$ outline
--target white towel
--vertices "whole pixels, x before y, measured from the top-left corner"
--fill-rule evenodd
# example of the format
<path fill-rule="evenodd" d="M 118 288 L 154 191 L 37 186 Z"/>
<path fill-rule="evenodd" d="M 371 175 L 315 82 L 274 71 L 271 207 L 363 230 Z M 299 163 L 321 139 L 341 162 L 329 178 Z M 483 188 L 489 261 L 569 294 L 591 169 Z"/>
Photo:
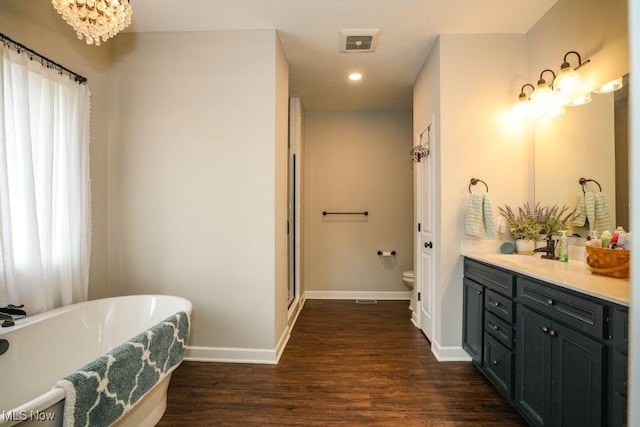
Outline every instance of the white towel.
<path fill-rule="evenodd" d="M 487 193 L 478 194 L 476 193 L 472 193 L 467 206 L 467 213 L 465 223 L 465 231 L 467 234 L 479 237 L 485 237 L 494 238 L 496 235 L 496 224 L 491 201 Z"/>
<path fill-rule="evenodd" d="M 611 230 L 611 224 L 608 206 L 603 194 L 599 193 L 586 192 L 580 200 L 577 207 L 576 214 L 573 224 L 580 227 L 585 227 L 591 230 L 595 230 L 601 232 L 607 230 Z"/>

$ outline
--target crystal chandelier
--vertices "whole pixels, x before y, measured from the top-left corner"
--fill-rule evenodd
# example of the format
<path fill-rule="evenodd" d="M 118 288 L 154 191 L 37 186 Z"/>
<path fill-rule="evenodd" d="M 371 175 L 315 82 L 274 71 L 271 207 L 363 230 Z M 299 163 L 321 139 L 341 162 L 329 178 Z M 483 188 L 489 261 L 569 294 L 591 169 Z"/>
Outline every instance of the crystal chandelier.
<path fill-rule="evenodd" d="M 128 26 L 131 22 L 132 9 L 129 0 L 52 0 L 53 6 L 66 22 L 73 27 L 76 32 L 79 39 L 84 39 L 87 44 L 94 44 L 99 46 L 101 43 L 106 41 Z"/>

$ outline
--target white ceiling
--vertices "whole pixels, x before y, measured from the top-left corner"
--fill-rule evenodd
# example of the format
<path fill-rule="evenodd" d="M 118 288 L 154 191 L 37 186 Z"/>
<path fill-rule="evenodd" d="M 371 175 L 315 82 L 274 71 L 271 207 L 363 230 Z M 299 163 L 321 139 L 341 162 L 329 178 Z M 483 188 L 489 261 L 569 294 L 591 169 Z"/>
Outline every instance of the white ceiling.
<path fill-rule="evenodd" d="M 526 33 L 558 0 L 246 0 L 132 0 L 133 22 L 127 31 L 146 32 L 263 29 L 277 29 L 290 66 L 290 95 L 302 97 L 306 110 L 349 111 L 410 111 L 412 106 L 412 86 L 439 33 Z M 372 53 L 339 53 L 339 29 L 376 28 L 380 30 L 377 51 Z M 347 74 L 353 71 L 361 72 L 364 78 L 356 83 L 347 81 Z"/>

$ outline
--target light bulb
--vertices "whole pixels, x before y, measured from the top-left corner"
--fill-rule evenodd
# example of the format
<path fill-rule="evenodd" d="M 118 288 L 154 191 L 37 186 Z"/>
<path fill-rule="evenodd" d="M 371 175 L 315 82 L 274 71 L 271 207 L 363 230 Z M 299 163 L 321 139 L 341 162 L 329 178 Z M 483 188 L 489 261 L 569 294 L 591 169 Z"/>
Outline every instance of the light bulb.
<path fill-rule="evenodd" d="M 540 83 L 538 85 L 531 95 L 532 113 L 534 117 L 540 117 L 546 115 L 549 110 L 551 109 L 554 98 L 554 94 L 549 85 L 548 85 L 542 80 L 540 80 L 544 83 Z"/>

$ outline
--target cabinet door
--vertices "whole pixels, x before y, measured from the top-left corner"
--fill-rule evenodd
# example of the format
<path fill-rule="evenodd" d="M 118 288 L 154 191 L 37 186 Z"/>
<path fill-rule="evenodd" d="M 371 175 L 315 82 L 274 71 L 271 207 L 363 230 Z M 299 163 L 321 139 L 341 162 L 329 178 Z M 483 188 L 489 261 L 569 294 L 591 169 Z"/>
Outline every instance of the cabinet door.
<path fill-rule="evenodd" d="M 513 374 L 512 365 L 512 352 L 487 333 L 485 333 L 483 369 L 485 373 L 500 390 L 511 400 L 512 395 L 512 380 Z"/>
<path fill-rule="evenodd" d="M 567 427 L 585 427 L 589 426 L 598 427 L 603 425 L 603 402 L 602 398 L 603 380 L 604 345 L 593 340 L 569 328 L 554 323 L 549 333 L 552 343 L 552 425 Z"/>
<path fill-rule="evenodd" d="M 551 338 L 549 334 L 552 326 L 550 321 L 523 306 L 519 305 L 517 309 L 516 349 L 515 403 L 532 425 L 541 426 L 550 426 L 551 412 L 550 404 L 551 386 Z"/>
<path fill-rule="evenodd" d="M 474 362 L 481 366 L 482 362 L 483 318 L 483 286 L 473 282 L 465 278 L 463 289 L 463 308 L 464 312 L 463 335 L 463 347 L 469 354 Z"/>

